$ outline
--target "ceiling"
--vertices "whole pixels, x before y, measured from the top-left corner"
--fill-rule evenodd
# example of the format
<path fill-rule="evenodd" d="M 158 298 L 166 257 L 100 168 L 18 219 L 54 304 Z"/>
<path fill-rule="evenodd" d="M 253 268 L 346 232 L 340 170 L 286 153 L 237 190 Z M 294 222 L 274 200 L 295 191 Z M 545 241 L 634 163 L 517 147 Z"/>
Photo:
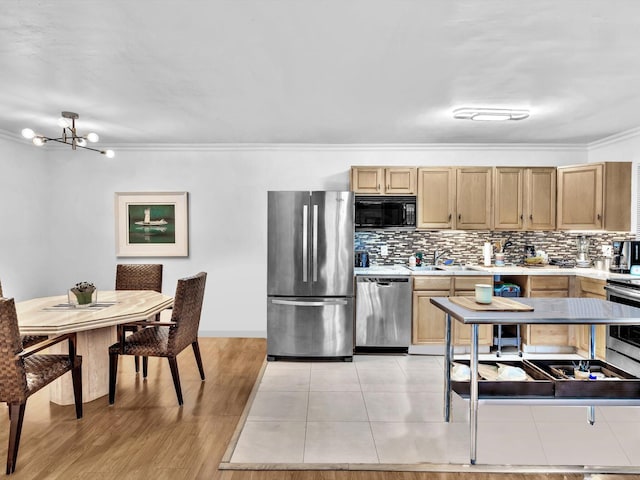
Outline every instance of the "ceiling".
<path fill-rule="evenodd" d="M 0 132 L 15 137 L 25 126 L 47 136 L 59 136 L 56 120 L 62 110 L 78 112 L 78 132 L 97 131 L 104 145 L 254 143 L 369 144 L 498 143 L 585 144 L 640 127 L 640 0 L 137 0 L 3 0 L 0 21 Z M 463 106 L 528 108 L 530 119 L 514 122 L 475 122 L 452 119 L 451 110 Z"/>

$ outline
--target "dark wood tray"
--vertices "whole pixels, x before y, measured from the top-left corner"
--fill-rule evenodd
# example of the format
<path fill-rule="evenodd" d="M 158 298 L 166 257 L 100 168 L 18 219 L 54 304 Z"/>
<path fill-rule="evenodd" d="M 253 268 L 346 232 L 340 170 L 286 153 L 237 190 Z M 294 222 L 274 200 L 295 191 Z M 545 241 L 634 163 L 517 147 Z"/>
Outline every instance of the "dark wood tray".
<path fill-rule="evenodd" d="M 498 363 L 522 368 L 534 380 L 522 381 L 491 381 L 480 378 L 478 384 L 479 398 L 510 397 L 554 397 L 554 385 L 553 378 L 534 365 L 529 364 L 521 360 L 517 361 L 506 361 L 498 360 L 496 361 L 481 361 L 480 364 L 491 365 L 495 365 Z M 464 397 L 468 397 L 470 392 L 470 382 L 461 382 L 452 380 L 451 383 L 452 390 Z M 456 363 L 469 365 L 469 360 L 455 360 Z"/>
<path fill-rule="evenodd" d="M 640 378 L 634 376 L 627 372 L 600 360 L 589 360 L 591 371 L 604 373 L 608 377 L 617 379 L 576 380 L 572 377 L 573 363 L 568 360 L 524 360 L 524 362 L 533 365 L 552 377 L 555 384 L 555 396 L 567 398 L 640 398 Z"/>

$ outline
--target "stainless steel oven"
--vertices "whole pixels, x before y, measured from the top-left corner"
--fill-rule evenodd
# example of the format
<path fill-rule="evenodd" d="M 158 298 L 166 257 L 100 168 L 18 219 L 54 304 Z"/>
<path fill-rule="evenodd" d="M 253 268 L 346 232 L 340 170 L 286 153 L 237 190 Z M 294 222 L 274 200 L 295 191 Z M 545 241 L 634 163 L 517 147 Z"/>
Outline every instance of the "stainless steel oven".
<path fill-rule="evenodd" d="M 615 365 L 637 376 L 640 376 L 640 325 L 610 325 L 608 328 L 606 344 L 607 342 L 606 358 L 607 362 Z M 605 287 L 607 294 L 607 300 L 635 307 L 640 307 L 640 279 L 609 279 Z"/>

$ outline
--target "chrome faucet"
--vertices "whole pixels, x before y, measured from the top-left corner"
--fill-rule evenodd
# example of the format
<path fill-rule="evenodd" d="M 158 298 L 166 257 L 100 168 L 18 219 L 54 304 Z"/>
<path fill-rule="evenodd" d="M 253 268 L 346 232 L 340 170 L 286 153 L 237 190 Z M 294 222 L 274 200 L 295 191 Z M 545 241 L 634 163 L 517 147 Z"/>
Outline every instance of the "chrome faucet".
<path fill-rule="evenodd" d="M 448 253 L 451 253 L 447 250 L 439 251 L 436 249 L 433 254 L 433 265 L 437 265 L 438 262 L 440 258 L 444 255 Z"/>

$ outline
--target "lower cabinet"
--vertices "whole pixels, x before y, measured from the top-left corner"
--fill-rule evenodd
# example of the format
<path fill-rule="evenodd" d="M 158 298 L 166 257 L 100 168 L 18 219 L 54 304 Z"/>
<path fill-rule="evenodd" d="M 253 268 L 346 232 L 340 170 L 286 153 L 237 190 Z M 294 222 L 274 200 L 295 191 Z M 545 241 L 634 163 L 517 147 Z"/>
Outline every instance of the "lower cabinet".
<path fill-rule="evenodd" d="M 572 295 L 574 281 L 573 276 L 563 275 L 525 275 L 504 277 L 503 281 L 518 284 L 521 288 L 522 297 L 547 297 L 566 298 Z M 521 328 L 523 351 L 554 351 L 569 350 L 571 346 L 570 341 L 570 329 L 568 325 L 540 324 L 536 325 L 526 325 Z"/>
<path fill-rule="evenodd" d="M 576 282 L 577 296 L 583 298 L 596 298 L 606 300 L 606 294 L 604 288 L 606 283 L 605 280 L 581 277 L 577 277 Z M 573 327 L 573 343 L 580 354 L 587 355 L 590 347 L 591 325 L 577 325 Z M 597 325 L 595 329 L 596 335 L 595 339 L 596 345 L 596 357 L 602 359 L 606 359 L 606 339 L 607 325 Z"/>
<path fill-rule="evenodd" d="M 493 285 L 493 276 L 461 276 L 453 278 L 453 296 L 475 296 L 475 284 L 488 284 Z M 454 345 L 470 345 L 471 337 L 471 326 L 455 321 L 453 325 L 453 341 Z M 478 345 L 492 345 L 493 339 L 493 325 L 479 325 L 478 332 Z"/>
<path fill-rule="evenodd" d="M 430 303 L 430 298 L 457 295 L 475 295 L 475 284 L 492 282 L 492 276 L 461 276 L 457 277 L 445 276 L 423 276 L 414 278 L 413 307 L 413 320 L 412 343 L 416 345 L 431 345 L 442 346 L 445 342 L 445 313 Z M 456 321 L 452 322 L 452 340 L 454 345 L 469 346 L 471 326 L 463 325 Z M 479 345 L 492 345 L 492 325 L 481 325 L 479 329 Z"/>

